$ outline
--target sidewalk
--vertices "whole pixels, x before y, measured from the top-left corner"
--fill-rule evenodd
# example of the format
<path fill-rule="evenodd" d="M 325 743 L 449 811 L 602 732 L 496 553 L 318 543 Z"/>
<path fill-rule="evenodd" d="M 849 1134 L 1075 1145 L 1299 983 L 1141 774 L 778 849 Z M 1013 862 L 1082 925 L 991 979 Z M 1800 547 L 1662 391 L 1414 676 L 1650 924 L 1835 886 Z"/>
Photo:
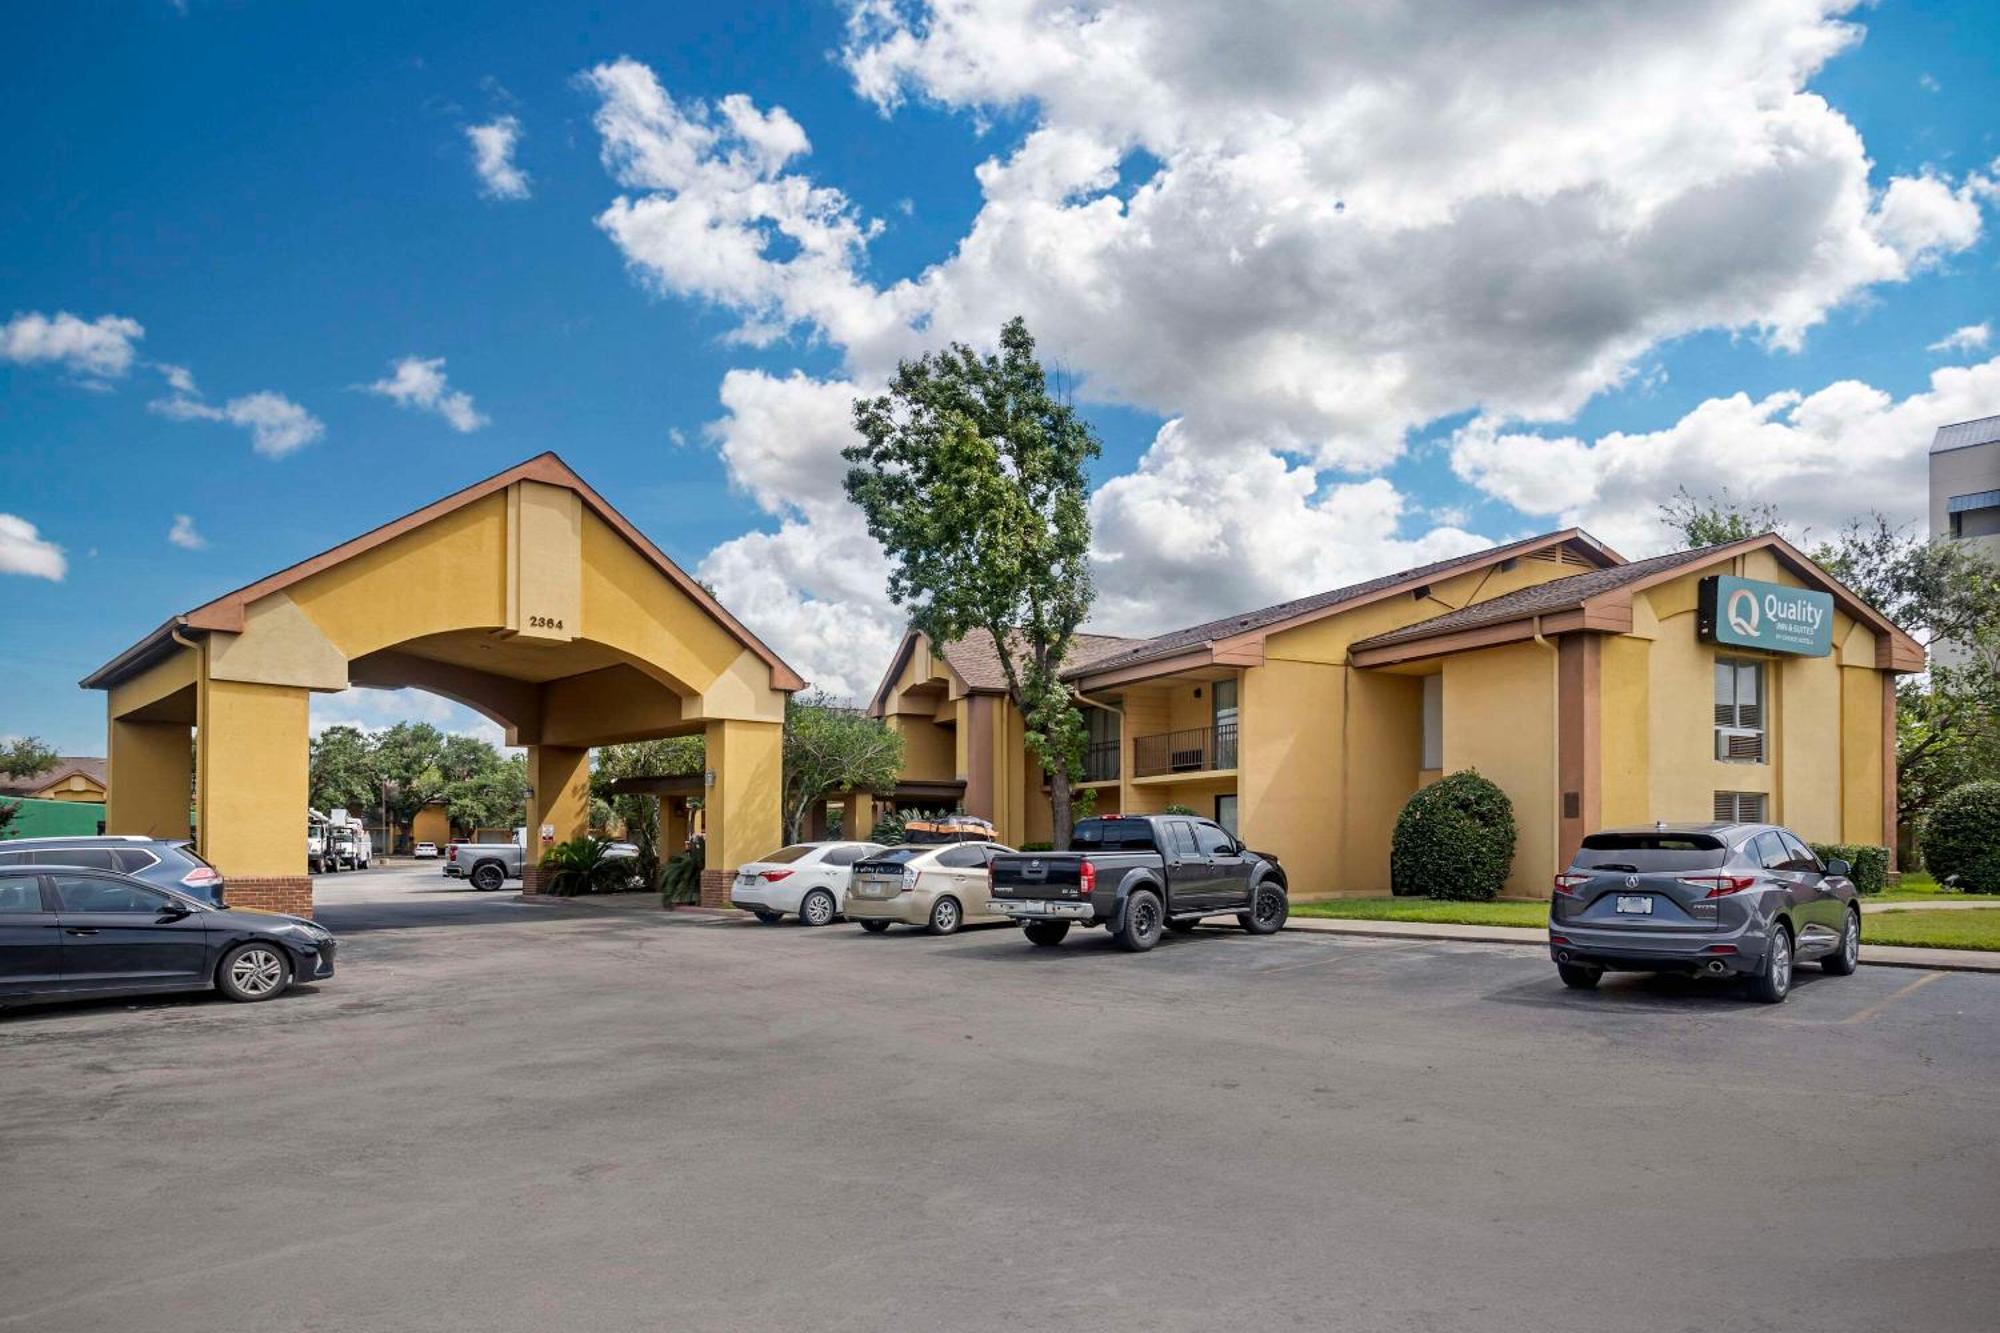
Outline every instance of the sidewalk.
<path fill-rule="evenodd" d="M 1285 929 L 1376 937 L 1509 944 L 1547 948 L 1547 933 L 1545 929 L 1370 920 L 1292 917 Z M 1860 962 L 1867 965 L 2000 974 L 2000 952 L 1882 946 L 1869 944 L 1864 940 Z"/>

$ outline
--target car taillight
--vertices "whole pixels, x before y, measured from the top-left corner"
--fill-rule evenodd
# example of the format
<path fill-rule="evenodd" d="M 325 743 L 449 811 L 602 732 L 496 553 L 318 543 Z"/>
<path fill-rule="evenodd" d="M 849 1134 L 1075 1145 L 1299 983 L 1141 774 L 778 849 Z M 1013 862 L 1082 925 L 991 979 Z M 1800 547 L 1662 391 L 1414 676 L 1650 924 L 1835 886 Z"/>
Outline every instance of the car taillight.
<path fill-rule="evenodd" d="M 789 869 L 767 870 L 759 873 L 759 878 L 767 882 L 776 882 L 788 877 L 795 872 Z"/>
<path fill-rule="evenodd" d="M 1090 895 L 1094 893 L 1096 881 L 1096 871 L 1094 865 L 1087 858 L 1079 865 L 1079 891 L 1081 895 Z"/>
<path fill-rule="evenodd" d="M 1594 877 L 1587 873 L 1566 872 L 1554 876 L 1553 883 L 1555 892 L 1568 895 L 1573 894 L 1583 885 L 1589 882 Z"/>
<path fill-rule="evenodd" d="M 454 845 L 449 848 L 447 856 L 450 861 L 456 862 L 458 855 L 458 847 Z"/>
<path fill-rule="evenodd" d="M 1751 888 L 1757 882 L 1754 876 L 1711 875 L 1707 876 L 1679 876 L 1680 883 L 1705 890 L 1704 897 L 1713 898 L 1725 896 Z"/>
<path fill-rule="evenodd" d="M 221 878 L 220 873 L 210 867 L 202 866 L 189 871 L 180 882 L 184 885 L 192 887 L 205 887 L 218 882 Z"/>

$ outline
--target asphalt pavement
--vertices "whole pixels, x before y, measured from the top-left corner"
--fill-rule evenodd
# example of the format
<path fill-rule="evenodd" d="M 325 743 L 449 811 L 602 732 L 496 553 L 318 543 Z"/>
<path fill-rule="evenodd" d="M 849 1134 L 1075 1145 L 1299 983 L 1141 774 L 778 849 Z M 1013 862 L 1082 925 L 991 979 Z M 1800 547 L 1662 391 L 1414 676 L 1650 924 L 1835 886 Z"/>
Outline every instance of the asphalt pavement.
<path fill-rule="evenodd" d="M 1788 1004 L 1764 1008 L 1713 984 L 1613 976 L 1594 994 L 1564 991 L 1541 950 L 1505 945 L 1211 929 L 1129 956 L 1095 932 L 1042 951 L 1005 926 L 943 939 L 533 905 L 465 890 L 423 864 L 330 878 L 320 915 L 343 939 L 339 976 L 259 1006 L 195 997 L 0 1012 L 0 1331 L 919 1329 L 1991 1330 L 2000 1301 L 2000 977 L 1874 968 L 1832 979 L 1808 967 Z"/>

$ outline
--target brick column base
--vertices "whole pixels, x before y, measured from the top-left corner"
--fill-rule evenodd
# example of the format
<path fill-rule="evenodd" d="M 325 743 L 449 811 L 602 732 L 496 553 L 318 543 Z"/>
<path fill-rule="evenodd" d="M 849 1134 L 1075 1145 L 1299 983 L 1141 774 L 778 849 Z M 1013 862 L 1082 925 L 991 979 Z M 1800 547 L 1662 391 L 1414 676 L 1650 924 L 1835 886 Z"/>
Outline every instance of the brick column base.
<path fill-rule="evenodd" d="M 537 894 L 544 891 L 544 887 L 554 876 L 555 870 L 546 870 L 538 865 L 527 865 L 522 868 L 521 891 L 527 894 Z"/>
<path fill-rule="evenodd" d="M 735 875 L 734 869 L 705 869 L 701 873 L 699 896 L 699 905 L 705 908 L 724 908 L 729 906 L 729 890 Z"/>
<path fill-rule="evenodd" d="M 231 876 L 225 878 L 225 897 L 228 907 L 257 909 L 306 917 L 313 916 L 313 880 L 308 876 L 248 878 Z"/>

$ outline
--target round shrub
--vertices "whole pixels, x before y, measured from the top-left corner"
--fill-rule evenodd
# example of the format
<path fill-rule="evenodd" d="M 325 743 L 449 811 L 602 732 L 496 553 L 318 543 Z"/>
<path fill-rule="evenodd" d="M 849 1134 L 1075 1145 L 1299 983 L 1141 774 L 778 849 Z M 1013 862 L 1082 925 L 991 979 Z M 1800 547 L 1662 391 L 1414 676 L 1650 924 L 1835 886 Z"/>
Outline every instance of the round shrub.
<path fill-rule="evenodd" d="M 2000 892 L 2000 780 L 1981 780 L 1964 784 L 1948 792 L 1933 807 L 1924 821 L 1921 837 L 1922 854 L 1928 870 L 1941 883 L 1967 892 Z"/>
<path fill-rule="evenodd" d="M 1471 769 L 1450 774 L 1413 794 L 1400 813 L 1393 834 L 1391 860 L 1391 891 L 1398 896 L 1427 896 L 1438 899 L 1489 900 L 1499 893 L 1509 874 L 1516 843 L 1516 829 L 1509 797 L 1495 784 Z"/>

